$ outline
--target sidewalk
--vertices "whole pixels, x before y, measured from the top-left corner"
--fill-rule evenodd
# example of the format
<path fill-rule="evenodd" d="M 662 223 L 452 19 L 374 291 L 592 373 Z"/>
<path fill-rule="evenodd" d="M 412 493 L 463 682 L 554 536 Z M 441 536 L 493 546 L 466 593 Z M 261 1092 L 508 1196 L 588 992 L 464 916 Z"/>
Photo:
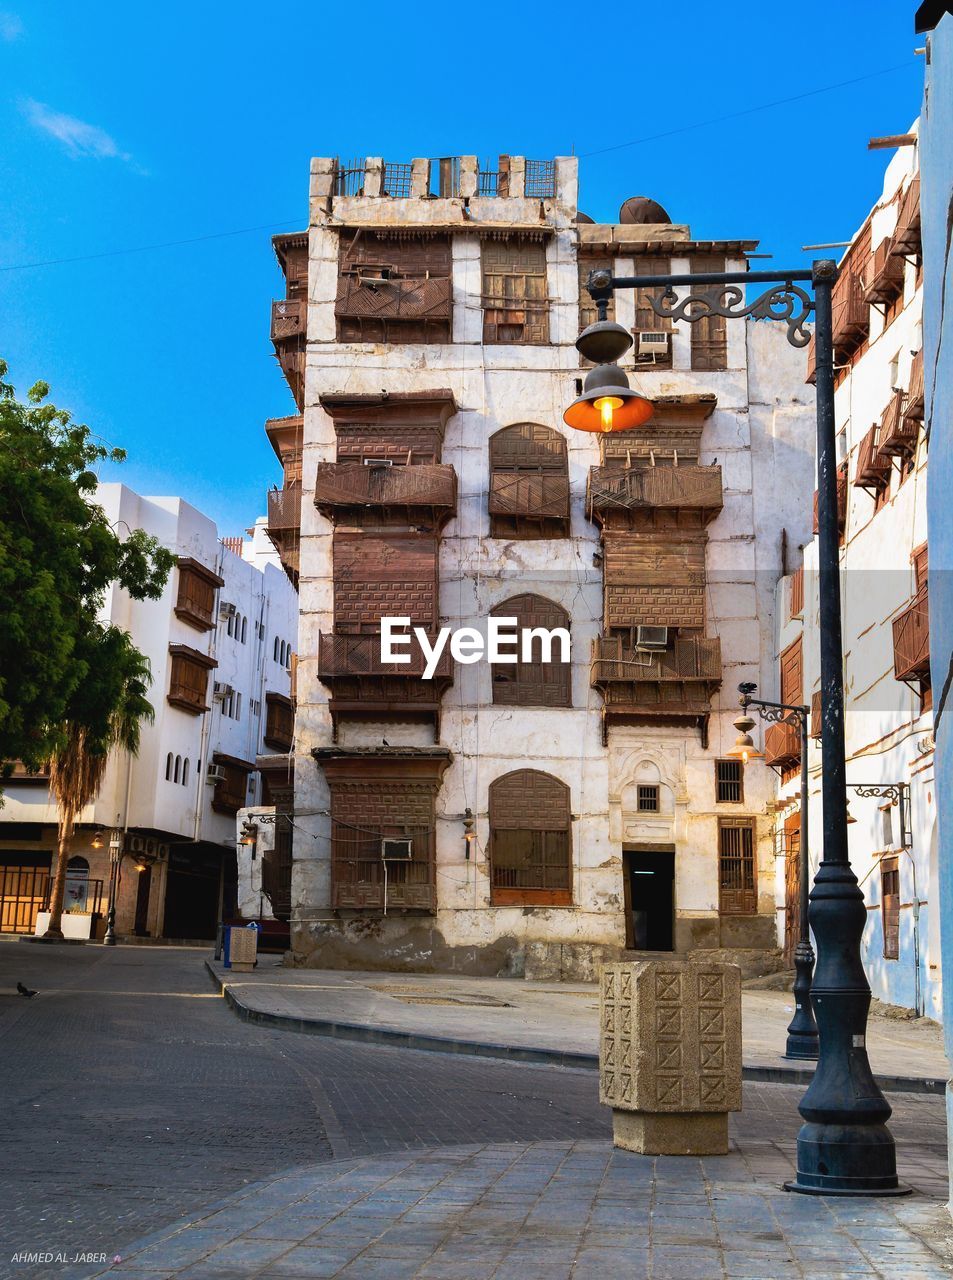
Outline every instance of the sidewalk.
<path fill-rule="evenodd" d="M 237 1013 L 248 1020 L 275 1023 L 300 1031 L 370 1040 L 415 1048 L 474 1053 L 568 1066 L 596 1066 L 598 1053 L 598 988 L 594 985 L 432 975 L 286 969 L 277 958 L 263 954 L 254 973 L 235 974 L 210 960 L 208 969 Z M 868 1053 L 881 1087 L 943 1093 L 949 1073 L 939 1027 L 924 1020 L 901 1021 L 873 1016 L 868 1023 Z M 813 1064 L 790 1062 L 782 1056 L 793 1007 L 790 993 L 764 990 L 743 991 L 743 1061 L 746 1079 L 806 1083 Z"/>
<path fill-rule="evenodd" d="M 116 1280 L 240 1280 L 246 1278 L 338 1277 L 342 1280 L 687 1280 L 819 1278 L 826 1280 L 942 1280 L 950 1274 L 949 1218 L 945 1205 L 925 1199 L 844 1199 L 786 1194 L 779 1186 L 791 1163 L 774 1148 L 759 1158 L 736 1148 L 729 1155 L 702 1159 L 654 1158 L 616 1150 L 606 1141 L 579 1141 L 449 1147 L 310 1166 L 250 1186 L 197 1216 L 140 1241 L 110 1266 L 94 1273 Z M 90 1275 L 86 1268 L 66 1276 Z"/>

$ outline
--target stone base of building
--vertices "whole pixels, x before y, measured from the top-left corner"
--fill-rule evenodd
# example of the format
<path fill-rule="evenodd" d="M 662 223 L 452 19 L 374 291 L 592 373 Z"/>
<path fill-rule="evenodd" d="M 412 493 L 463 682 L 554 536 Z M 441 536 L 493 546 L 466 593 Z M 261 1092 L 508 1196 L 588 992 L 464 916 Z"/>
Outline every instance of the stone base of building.
<path fill-rule="evenodd" d="M 728 1113 L 697 1112 L 687 1113 L 652 1113 L 613 1109 L 613 1140 L 616 1147 L 642 1154 L 696 1156 L 726 1154 L 728 1149 Z"/>
<path fill-rule="evenodd" d="M 473 944 L 448 942 L 439 921 L 428 915 L 355 914 L 350 917 L 330 916 L 304 924 L 292 922 L 288 964 L 293 967 L 417 973 L 457 973 L 477 977 L 524 978 L 529 981 L 596 982 L 602 965 L 618 961 L 662 958 L 661 953 L 631 952 L 610 941 L 570 939 L 564 941 L 529 939 L 504 931 Z M 704 934 L 717 945 L 691 945 L 692 933 L 677 935 L 674 958 L 690 958 L 706 963 L 731 963 L 737 965 L 745 979 L 777 971 L 781 966 L 781 955 L 772 938 L 760 947 L 718 944 L 719 934 Z"/>

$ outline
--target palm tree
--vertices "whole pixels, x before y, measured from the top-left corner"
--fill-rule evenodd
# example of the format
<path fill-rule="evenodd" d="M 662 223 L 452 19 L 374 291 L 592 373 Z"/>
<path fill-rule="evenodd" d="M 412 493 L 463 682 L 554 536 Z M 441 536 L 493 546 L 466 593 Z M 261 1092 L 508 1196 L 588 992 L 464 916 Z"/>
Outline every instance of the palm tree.
<path fill-rule="evenodd" d="M 154 710 L 146 695 L 151 683 L 151 669 L 147 658 L 134 646 L 128 633 L 115 626 L 97 626 L 85 646 L 86 654 L 77 658 L 86 668 L 85 677 L 69 704 L 68 716 L 59 728 L 57 749 L 51 759 L 51 787 L 59 812 L 56 866 L 50 896 L 50 920 L 44 937 L 62 938 L 62 917 L 67 869 L 76 817 L 99 794 L 111 749 L 120 748 L 135 756 L 139 750 L 141 722 L 154 720 Z"/>

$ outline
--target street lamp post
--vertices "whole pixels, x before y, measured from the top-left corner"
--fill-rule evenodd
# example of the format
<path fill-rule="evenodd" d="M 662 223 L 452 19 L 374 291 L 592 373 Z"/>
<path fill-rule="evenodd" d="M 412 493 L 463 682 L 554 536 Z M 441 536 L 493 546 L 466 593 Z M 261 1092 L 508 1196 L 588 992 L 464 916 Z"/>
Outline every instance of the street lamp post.
<path fill-rule="evenodd" d="M 808 740 L 809 708 L 805 705 L 793 705 L 757 699 L 752 696 L 758 686 L 752 683 L 739 684 L 741 709 L 746 714 L 751 706 L 757 709 L 762 719 L 773 723 L 788 722 L 798 725 L 801 755 L 800 764 L 798 937 L 794 955 L 795 973 L 793 988 L 795 1011 L 787 1030 L 785 1057 L 792 1059 L 816 1059 L 818 1055 L 818 1031 L 811 1000 L 812 980 L 815 958 L 810 939 L 809 915 L 808 794 Z M 736 720 L 735 725 L 744 735 L 751 724 L 750 718 Z M 728 755 L 751 755 L 746 745 L 729 750 Z"/>
<path fill-rule="evenodd" d="M 832 291 L 839 270 L 832 260 L 816 260 L 811 271 L 759 271 L 617 277 L 607 270 L 591 272 L 587 288 L 597 307 L 598 322 L 582 333 L 576 344 L 582 355 L 602 365 L 608 330 L 631 341 L 626 330 L 607 321 L 607 304 L 616 289 L 662 289 L 661 295 L 647 298 L 656 316 L 693 323 L 709 316 L 766 318 L 786 322 L 789 343 L 805 348 L 811 338 L 805 324 L 813 312 L 815 325 L 819 559 L 819 599 L 822 731 L 823 854 L 810 897 L 809 920 L 819 951 L 811 996 L 819 1032 L 819 1063 L 799 1109 L 804 1120 L 797 1141 L 797 1174 L 786 1189 L 809 1194 L 896 1195 L 908 1190 L 897 1182 L 895 1143 L 885 1123 L 892 1111 L 873 1076 L 866 1051 L 866 1026 L 871 994 L 861 959 L 861 939 L 866 920 L 865 902 L 848 857 L 836 446 L 835 442 Z M 617 431 L 646 420 L 638 404 L 620 395 L 628 380 L 603 368 L 565 413 L 566 424 L 586 430 Z M 744 286 L 769 285 L 751 304 L 745 301 Z M 680 299 L 675 286 L 687 286 L 688 294 Z M 598 331 L 598 340 L 587 341 L 590 331 Z"/>
<path fill-rule="evenodd" d="M 109 849 L 110 853 L 110 868 L 109 891 L 106 929 L 103 940 L 103 945 L 114 946 L 118 943 L 115 932 L 116 902 L 118 892 L 119 870 L 122 857 L 122 833 L 117 829 L 113 829 L 110 833 Z"/>

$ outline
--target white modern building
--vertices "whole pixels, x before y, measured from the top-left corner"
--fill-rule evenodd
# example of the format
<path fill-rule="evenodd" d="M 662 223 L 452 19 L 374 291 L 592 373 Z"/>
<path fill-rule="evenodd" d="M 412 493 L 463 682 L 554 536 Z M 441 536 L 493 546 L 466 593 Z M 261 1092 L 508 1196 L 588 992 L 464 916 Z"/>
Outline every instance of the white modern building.
<path fill-rule="evenodd" d="M 882 195 L 845 252 L 834 293 L 835 405 L 840 465 L 838 491 L 840 525 L 850 857 L 867 902 L 868 920 L 862 943 L 864 965 L 875 997 L 938 1018 L 942 1009 L 937 882 L 937 817 L 928 615 L 927 444 L 923 433 L 924 387 L 918 149 L 914 129 L 909 144 L 900 146 L 887 168 Z M 803 562 L 778 590 L 780 633 L 778 676 L 771 687 L 782 702 L 811 704 L 810 791 L 809 855 L 813 874 L 821 854 L 821 782 L 817 538 L 803 548 Z M 795 726 L 781 724 L 764 735 L 767 758 L 780 771 L 777 892 L 780 935 L 789 956 L 797 936 L 800 744 Z"/>
<path fill-rule="evenodd" d="M 64 932 L 102 934 L 109 889 L 110 845 L 121 854 L 117 925 L 119 934 L 179 938 L 210 938 L 221 915 L 235 914 L 235 814 L 246 804 L 268 798 L 256 762 L 261 753 L 292 749 L 291 664 L 297 641 L 297 596 L 266 539 L 220 541 L 214 522 L 179 498 L 141 496 L 122 484 L 101 484 L 96 497 L 114 528 L 143 529 L 176 553 L 177 563 L 160 599 L 136 601 L 116 585 L 109 591 L 103 618 L 127 630 L 151 664 L 154 723 L 143 725 L 140 753 L 134 758 L 119 752 L 110 759 L 101 793 L 78 819 L 67 888 Z M 45 897 L 56 840 L 57 812 L 43 775 L 25 776 L 21 767 L 4 786 L 4 804 L 0 812 L 0 861 L 3 931 L 32 932 Z"/>
<path fill-rule="evenodd" d="M 624 368 L 657 408 L 646 427 L 603 437 L 572 432 L 562 420 L 587 371 L 573 343 L 596 310 L 582 285 L 590 270 L 609 264 L 618 274 L 744 270 L 755 240 L 701 240 L 649 198 L 627 199 L 615 224 L 596 224 L 578 209 L 577 160 L 501 156 L 492 168 L 465 156 L 405 163 L 312 161 L 309 231 L 275 238 L 287 294 L 272 307 L 272 340 L 300 412 L 266 427 L 285 469 L 285 488 L 269 496 L 269 524 L 289 571 L 300 575 L 301 623 L 296 732 L 292 946 L 295 963 L 583 977 L 626 950 L 727 953 L 750 972 L 775 967 L 773 775 L 729 760 L 739 681 L 772 682 L 775 653 L 774 597 L 786 546 L 809 539 L 813 477 L 813 390 L 804 383 L 805 351 L 788 345 L 783 324 L 712 316 L 698 324 L 658 319 L 643 294 L 619 292 L 610 314 L 634 335 Z M 485 631 L 490 614 L 571 634 L 571 661 L 545 664 L 540 648 L 514 666 L 442 657 L 433 680 L 424 680 L 419 646 L 404 667 L 381 657 L 381 618 L 407 616 L 430 637 L 445 626 Z"/>

